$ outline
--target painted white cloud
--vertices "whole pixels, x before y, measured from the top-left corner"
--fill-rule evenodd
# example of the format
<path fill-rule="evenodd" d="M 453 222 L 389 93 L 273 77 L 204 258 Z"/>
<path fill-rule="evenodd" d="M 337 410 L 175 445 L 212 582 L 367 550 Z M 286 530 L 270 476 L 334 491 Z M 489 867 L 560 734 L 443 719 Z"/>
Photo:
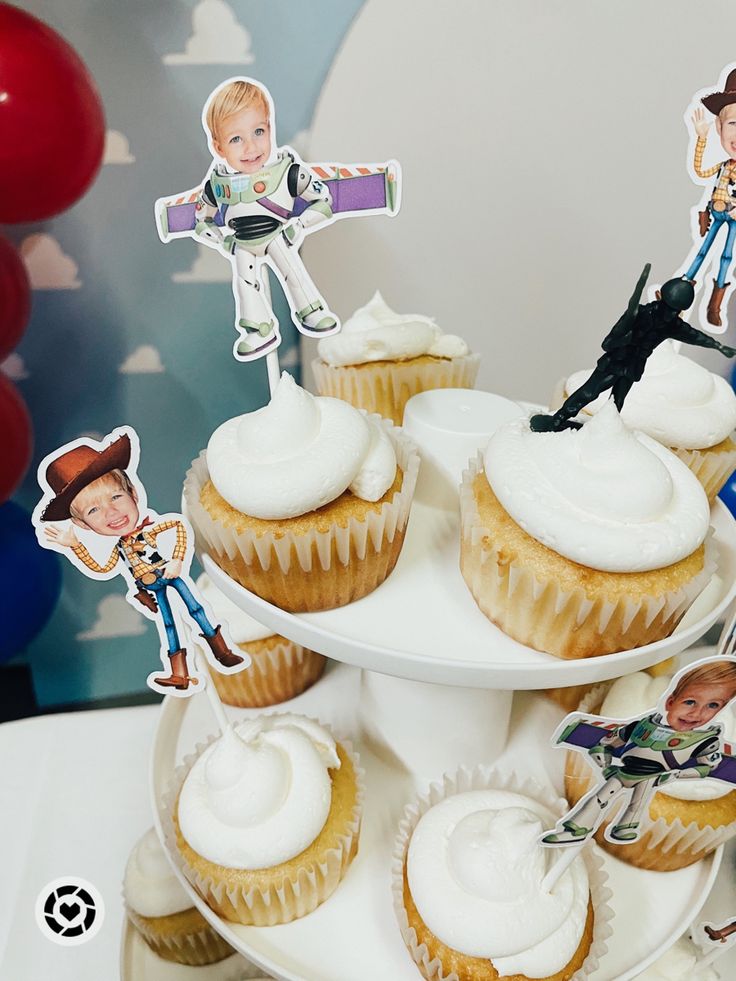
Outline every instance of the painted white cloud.
<path fill-rule="evenodd" d="M 90 439 L 97 442 L 101 442 L 103 438 L 102 434 L 96 431 L 84 431 L 79 434 L 79 438 L 83 438 Z"/>
<path fill-rule="evenodd" d="M 119 368 L 119 373 L 130 374 L 138 374 L 161 373 L 165 371 L 159 352 L 153 345 L 141 345 L 128 356 Z"/>
<path fill-rule="evenodd" d="M 186 43 L 184 52 L 167 54 L 162 59 L 165 64 L 185 65 L 220 64 L 250 64 L 255 60 L 251 50 L 251 38 L 249 32 L 238 21 L 234 12 L 226 0 L 200 0 L 195 7 L 192 14 L 193 33 Z"/>
<path fill-rule="evenodd" d="M 80 632 L 76 635 L 76 639 L 80 641 L 140 635 L 144 633 L 146 629 L 145 621 L 142 615 L 132 608 L 123 596 L 116 594 L 107 596 L 99 602 L 97 609 L 97 617 L 91 628 Z"/>
<path fill-rule="evenodd" d="M 58 241 L 51 234 L 37 233 L 26 237 L 21 244 L 20 252 L 27 269 L 29 276 L 31 287 L 38 290 L 63 290 L 79 288 L 82 284 L 78 277 L 78 267 L 75 261 L 63 251 Z"/>
<path fill-rule="evenodd" d="M 11 353 L 0 365 L 0 371 L 13 381 L 20 381 L 30 377 L 29 373 L 26 368 L 23 358 L 18 353 Z"/>
<path fill-rule="evenodd" d="M 230 262 L 218 251 L 207 246 L 199 244 L 197 254 L 190 269 L 186 271 L 172 273 L 173 282 L 186 283 L 231 282 L 233 274 Z"/>
<path fill-rule="evenodd" d="M 296 367 L 300 361 L 298 346 L 295 346 L 285 350 L 282 355 L 282 348 L 278 349 L 279 365 L 281 369 L 290 369 Z"/>
<path fill-rule="evenodd" d="M 115 130 L 107 130 L 106 134 L 103 164 L 132 164 L 135 160 L 135 156 L 131 154 L 128 139 L 123 133 Z"/>

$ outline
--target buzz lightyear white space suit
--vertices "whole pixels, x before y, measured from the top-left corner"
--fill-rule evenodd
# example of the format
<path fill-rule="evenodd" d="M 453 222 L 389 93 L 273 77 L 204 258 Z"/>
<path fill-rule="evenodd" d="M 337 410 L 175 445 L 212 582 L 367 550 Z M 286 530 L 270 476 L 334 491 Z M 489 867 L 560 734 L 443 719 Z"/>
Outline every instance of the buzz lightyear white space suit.
<path fill-rule="evenodd" d="M 543 838 L 546 844 L 571 844 L 583 841 L 595 832 L 613 801 L 626 791 L 630 794 L 628 802 L 612 827 L 607 830 L 606 836 L 613 842 L 634 842 L 640 835 L 641 823 L 656 787 L 674 779 L 703 778 L 709 776 L 722 760 L 721 743 L 722 731 L 720 725 L 685 731 L 678 731 L 668 726 L 658 712 L 644 718 L 627 723 L 606 732 L 599 742 L 588 750 L 591 759 L 602 768 L 605 781 L 592 793 L 583 797 L 558 825 L 559 829 Z"/>
<path fill-rule="evenodd" d="M 259 356 L 279 344 L 278 324 L 262 282 L 260 264 L 267 257 L 280 278 L 297 327 L 305 334 L 323 336 L 340 328 L 305 268 L 298 251 L 304 231 L 333 218 L 331 194 L 328 187 L 288 152 L 277 151 L 276 160 L 254 174 L 234 173 L 221 164 L 212 170 L 196 201 L 194 233 L 224 248 L 233 255 L 235 270 L 233 285 L 237 306 L 237 324 L 242 333 L 235 350 L 240 358 Z M 297 215 L 294 208 L 297 197 L 307 204 Z"/>

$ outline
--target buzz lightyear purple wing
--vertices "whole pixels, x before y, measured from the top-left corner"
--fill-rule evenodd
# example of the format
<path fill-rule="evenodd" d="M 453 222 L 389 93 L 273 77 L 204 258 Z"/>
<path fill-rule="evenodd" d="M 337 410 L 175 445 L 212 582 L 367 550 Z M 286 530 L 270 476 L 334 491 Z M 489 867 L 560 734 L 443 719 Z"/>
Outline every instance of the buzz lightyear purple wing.
<path fill-rule="evenodd" d="M 621 726 L 617 722 L 604 722 L 591 719 L 587 720 L 578 719 L 572 721 L 562 729 L 556 740 L 557 744 L 565 744 L 577 749 L 589 750 L 598 744 L 604 736 L 609 735 Z M 736 784 L 736 759 L 732 745 L 724 741 L 721 761 L 709 775 L 710 777 L 731 783 Z M 611 754 L 617 756 L 615 749 Z"/>
<path fill-rule="evenodd" d="M 308 169 L 327 185 L 332 198 L 332 213 L 345 216 L 359 212 L 372 211 L 395 214 L 398 207 L 398 167 L 390 161 L 385 164 L 373 165 L 311 164 Z M 197 221 L 196 212 L 198 189 L 162 202 L 158 218 L 164 237 L 194 230 Z M 309 202 L 297 196 L 292 213 L 281 216 L 285 218 L 297 217 L 309 206 Z M 219 209 L 214 220 L 219 227 L 224 224 L 223 210 Z"/>

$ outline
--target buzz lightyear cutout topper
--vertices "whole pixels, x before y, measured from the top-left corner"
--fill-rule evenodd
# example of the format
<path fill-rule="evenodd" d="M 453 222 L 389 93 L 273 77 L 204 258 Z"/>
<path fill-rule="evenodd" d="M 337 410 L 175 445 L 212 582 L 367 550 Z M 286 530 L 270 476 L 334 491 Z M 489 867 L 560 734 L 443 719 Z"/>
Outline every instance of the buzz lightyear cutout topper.
<path fill-rule="evenodd" d="M 697 92 L 684 117 L 691 134 L 688 163 L 694 182 L 706 188 L 700 203 L 691 212 L 691 232 L 693 243 L 684 276 L 697 285 L 703 269 L 711 266 L 714 272 L 702 276 L 703 280 L 712 279 L 712 285 L 703 291 L 700 315 L 703 322 L 708 324 L 713 333 L 721 333 L 727 329 L 726 310 L 722 305 L 733 276 L 732 266 L 734 243 L 736 239 L 736 64 L 730 64 L 723 70 L 717 87 L 710 86 Z"/>
<path fill-rule="evenodd" d="M 283 287 L 296 327 L 307 336 L 324 336 L 337 332 L 341 325 L 304 266 L 298 251 L 305 235 L 340 218 L 370 213 L 397 214 L 400 202 L 400 168 L 396 161 L 374 164 L 305 164 L 290 146 L 276 147 L 274 106 L 268 90 L 258 82 L 245 76 L 228 79 L 212 92 L 203 109 L 202 122 L 214 160 L 200 186 L 156 202 L 157 227 L 162 241 L 191 236 L 218 250 L 231 261 L 236 306 L 234 356 L 241 361 L 254 360 L 275 351 L 280 342 L 279 326 L 271 305 L 263 264 L 269 265 Z"/>
<path fill-rule="evenodd" d="M 546 845 L 579 845 L 592 837 L 606 818 L 609 822 L 603 836 L 613 843 L 626 844 L 639 840 L 648 820 L 648 805 L 657 788 L 671 781 L 710 778 L 736 784 L 736 759 L 731 746 L 723 741 L 722 726 L 714 719 L 736 696 L 736 656 L 719 656 L 701 660 L 677 673 L 658 705 L 642 717 L 619 720 L 573 712 L 565 718 L 553 737 L 553 742 L 585 754 L 600 771 L 600 779 L 541 840 Z"/>
<path fill-rule="evenodd" d="M 63 446 L 43 459 L 38 470 L 38 480 L 44 494 L 32 517 L 40 545 L 64 555 L 87 577 L 104 581 L 122 574 L 128 584 L 127 601 L 156 623 L 161 643 L 160 655 L 165 671 L 148 675 L 147 683 L 155 692 L 192 695 L 204 680 L 193 670 L 181 641 L 179 627 L 185 624 L 184 616 L 195 624 L 208 648 L 208 660 L 217 671 L 230 674 L 248 667 L 251 659 L 233 653 L 226 623 L 213 625 L 211 614 L 198 595 L 189 573 L 193 550 L 193 534 L 187 521 L 178 512 L 159 515 L 147 507 L 146 492 L 136 475 L 141 450 L 136 432 L 128 426 L 116 429 L 99 443 L 83 437 Z"/>

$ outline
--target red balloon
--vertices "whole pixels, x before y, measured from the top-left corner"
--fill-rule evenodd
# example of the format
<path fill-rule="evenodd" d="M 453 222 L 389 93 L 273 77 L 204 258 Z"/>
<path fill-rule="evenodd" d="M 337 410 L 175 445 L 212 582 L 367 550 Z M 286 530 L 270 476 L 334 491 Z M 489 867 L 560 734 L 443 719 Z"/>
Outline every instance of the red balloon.
<path fill-rule="evenodd" d="M 103 107 L 93 79 L 74 49 L 58 34 L 43 22 L 14 6 L 0 2 L 0 188 L 0 222 L 28 222 L 46 219 L 66 210 L 81 197 L 93 180 L 102 162 L 105 137 L 105 124 Z"/>
<path fill-rule="evenodd" d="M 0 374 L 0 504 L 8 499 L 17 488 L 24 476 L 31 461 L 33 445 L 31 421 L 27 408 L 16 388 L 4 375 Z"/>
<path fill-rule="evenodd" d="M 31 304 L 29 278 L 24 264 L 16 249 L 7 239 L 0 237 L 0 362 L 17 346 L 28 322 Z"/>

